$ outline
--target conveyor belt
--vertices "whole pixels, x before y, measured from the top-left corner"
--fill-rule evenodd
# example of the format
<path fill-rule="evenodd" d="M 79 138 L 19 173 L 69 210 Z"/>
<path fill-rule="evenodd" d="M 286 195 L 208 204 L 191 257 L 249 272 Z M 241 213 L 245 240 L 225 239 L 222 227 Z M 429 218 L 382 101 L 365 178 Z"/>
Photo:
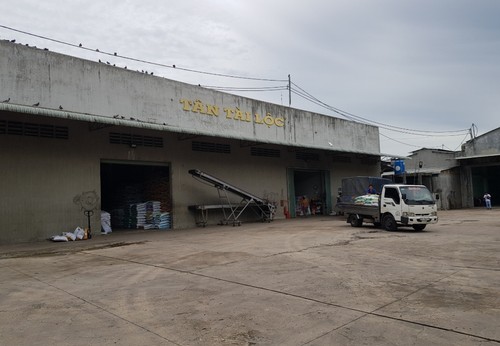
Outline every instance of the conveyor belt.
<path fill-rule="evenodd" d="M 199 170 L 193 169 L 188 171 L 190 174 L 208 182 L 212 184 L 217 188 L 226 190 L 230 192 L 248 200 L 252 200 L 258 204 L 266 204 L 268 202 L 258 197 L 240 189 L 215 177 L 208 174 Z"/>
<path fill-rule="evenodd" d="M 260 211 L 260 216 L 263 221 L 271 221 L 275 210 L 275 205 L 265 200 L 217 178 L 205 172 L 195 169 L 193 169 L 188 171 L 193 177 L 204 181 L 214 186 L 218 190 L 220 199 L 224 198 L 225 200 L 226 208 L 229 204 L 231 212 L 229 216 L 225 215 L 225 219 L 220 222 L 226 224 L 229 222 L 240 225 L 239 217 L 250 204 L 255 205 Z M 221 197 L 221 191 L 228 191 L 242 198 L 241 202 L 234 206 L 230 201 L 227 195 Z M 223 212 L 224 208 L 222 208 Z"/>

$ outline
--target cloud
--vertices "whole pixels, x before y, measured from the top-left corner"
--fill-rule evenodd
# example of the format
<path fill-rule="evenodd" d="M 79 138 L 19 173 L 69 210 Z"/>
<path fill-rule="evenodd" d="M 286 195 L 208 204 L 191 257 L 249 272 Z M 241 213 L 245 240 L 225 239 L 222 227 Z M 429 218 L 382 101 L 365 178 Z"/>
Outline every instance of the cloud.
<path fill-rule="evenodd" d="M 450 130 L 468 128 L 474 121 L 482 134 L 498 126 L 500 67 L 497 60 L 500 55 L 500 21 L 496 18 L 500 10 L 500 2 L 493 0 L 406 0 L 352 0 L 292 2 L 285 0 L 262 0 L 242 1 L 220 0 L 188 0 L 172 2 L 148 0 L 139 2 L 111 0 L 105 1 L 53 1 L 42 3 L 31 0 L 18 0 L 15 6 L 5 7 L 0 15 L 0 22 L 18 29 L 58 39 L 114 52 L 140 59 L 212 72 L 286 80 L 289 73 L 293 82 L 327 104 L 380 123 L 418 130 Z M 155 74 L 194 84 L 237 86 L 255 86 L 263 83 L 226 79 L 117 60 L 116 64 L 128 64 L 131 68 L 154 70 Z M 418 146 L 444 146 L 455 149 L 463 139 L 454 137 L 424 138 L 380 130 L 385 134 L 409 145 L 402 145 L 381 136 L 382 151 L 404 154 Z M 93 60 L 99 59 L 99 55 L 22 35 L 19 40 Z M 287 104 L 287 91 L 262 93 L 236 92 L 246 96 L 280 104 Z M 293 94 L 292 106 L 334 116 L 340 116 Z M 0 36 L 9 38 L 17 34 L 0 29 Z"/>

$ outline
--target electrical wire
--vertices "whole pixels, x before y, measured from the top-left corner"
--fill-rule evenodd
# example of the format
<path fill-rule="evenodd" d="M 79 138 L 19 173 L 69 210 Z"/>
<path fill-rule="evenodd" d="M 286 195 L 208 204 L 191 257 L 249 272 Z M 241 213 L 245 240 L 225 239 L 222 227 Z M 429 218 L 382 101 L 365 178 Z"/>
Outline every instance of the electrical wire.
<path fill-rule="evenodd" d="M 452 133 L 459 133 L 455 135 L 461 135 L 465 132 L 470 130 L 468 129 L 455 130 L 447 131 L 439 131 L 421 130 L 417 130 L 399 127 L 375 121 L 359 116 L 353 114 L 339 109 L 335 107 L 329 105 L 321 101 L 306 91 L 296 84 L 292 82 L 291 84 L 298 88 L 302 92 L 297 92 L 292 89 L 292 92 L 309 100 L 314 103 L 332 111 L 338 114 L 342 115 L 350 120 L 352 120 L 369 124 L 376 124 L 385 129 L 395 131 L 414 134 L 421 133 L 426 133 L 424 134 L 433 133 L 437 134 Z"/>
<path fill-rule="evenodd" d="M 457 151 L 458 149 L 459 148 L 466 142 L 467 138 L 469 135 L 470 134 L 466 134 L 464 138 L 460 144 L 456 147 L 454 151 Z M 473 126 L 475 126 L 474 123 Z"/>
<path fill-rule="evenodd" d="M 419 148 L 422 148 L 422 146 L 419 146 L 411 144 L 405 143 L 401 141 L 395 139 L 387 136 L 380 132 L 379 131 L 380 136 L 385 137 L 385 138 L 398 143 L 401 144 L 408 146 Z"/>
<path fill-rule="evenodd" d="M 437 132 L 439 131 L 432 131 L 412 130 L 384 124 L 382 123 L 371 121 L 362 117 L 359 117 L 331 106 L 321 101 L 294 83 L 291 84 L 294 85 L 301 91 L 291 89 L 291 92 L 315 104 L 325 108 L 345 117 L 346 119 L 367 124 L 374 123 L 379 124 L 381 129 L 396 132 L 418 136 L 431 137 L 462 136 L 466 131 L 465 138 L 459 146 L 465 141 L 470 132 L 475 130 L 473 128 L 465 130 L 447 131 Z M 421 146 L 419 146 L 403 142 L 388 136 L 379 131 L 379 135 L 387 139 L 410 147 L 421 148 Z M 358 119 L 362 119 L 364 121 L 359 121 Z"/>
<path fill-rule="evenodd" d="M 260 81 L 273 82 L 286 82 L 289 80 L 281 79 L 273 79 L 267 78 L 249 77 L 241 76 L 219 73 L 203 71 L 187 68 L 180 67 L 173 64 L 171 65 L 163 64 L 121 55 L 115 52 L 111 53 L 111 52 L 102 51 L 98 49 L 94 49 L 86 47 L 81 44 L 74 44 L 60 40 L 20 30 L 0 24 L 0 27 L 9 30 L 45 40 L 81 49 L 94 52 L 105 55 L 121 58 L 126 60 L 138 62 L 150 65 L 173 69 L 189 72 L 208 75 L 230 78 L 237 79 Z"/>
<path fill-rule="evenodd" d="M 179 70 L 188 72 L 229 78 L 258 81 L 273 82 L 289 82 L 289 86 L 259 87 L 246 87 L 202 86 L 204 87 L 216 90 L 235 91 L 279 91 L 288 90 L 292 93 L 308 101 L 333 112 L 349 120 L 370 125 L 375 125 L 385 130 L 419 136 L 429 137 L 460 136 L 467 132 L 461 146 L 470 133 L 477 131 L 477 127 L 473 124 L 471 129 L 467 129 L 447 131 L 431 131 L 410 129 L 391 125 L 371 120 L 340 109 L 327 104 L 306 91 L 298 85 L 290 81 L 291 80 L 249 77 L 210 72 L 203 71 L 148 61 L 118 54 L 99 50 L 86 47 L 81 44 L 74 44 L 64 41 L 20 30 L 0 24 L 0 27 L 9 30 L 57 43 L 101 54 L 155 66 Z M 404 143 L 380 133 L 380 135 L 390 140 L 409 146 L 417 147 L 419 146 Z"/>
<path fill-rule="evenodd" d="M 263 87 L 231 87 L 219 86 L 215 86 L 199 85 L 203 87 L 216 90 L 241 91 L 279 91 L 288 90 L 288 87 L 286 86 Z"/>

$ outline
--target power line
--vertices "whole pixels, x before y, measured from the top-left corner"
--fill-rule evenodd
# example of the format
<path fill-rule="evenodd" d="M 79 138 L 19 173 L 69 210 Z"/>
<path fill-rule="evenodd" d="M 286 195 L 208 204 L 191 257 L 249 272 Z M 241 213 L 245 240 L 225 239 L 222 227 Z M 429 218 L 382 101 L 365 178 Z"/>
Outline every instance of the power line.
<path fill-rule="evenodd" d="M 456 148 L 454 151 L 457 151 L 462 145 L 466 140 L 469 135 L 469 133 L 467 133 L 462 141 Z M 472 124 L 473 127 L 476 125 Z"/>
<path fill-rule="evenodd" d="M 464 131 L 468 132 L 470 130 L 464 130 L 459 133 L 454 134 L 453 132 L 447 131 L 440 132 L 434 131 L 430 131 L 412 130 L 383 124 L 378 126 L 379 127 L 386 130 L 396 132 L 418 136 L 427 137 L 444 137 L 463 136 Z M 323 107 L 336 113 L 344 117 L 349 120 L 363 123 L 367 124 L 372 125 L 369 121 L 360 121 L 356 118 L 349 115 L 350 113 L 345 113 L 318 100 L 312 96 L 297 91 L 292 88 L 292 93 L 293 93 L 311 102 Z M 382 124 L 375 122 L 371 122 L 377 124 Z"/>
<path fill-rule="evenodd" d="M 385 138 L 398 143 L 401 144 L 408 146 L 419 148 L 423 147 L 421 146 L 419 146 L 406 143 L 403 142 L 387 136 L 380 132 L 379 133 L 382 137 L 386 137 Z"/>
<path fill-rule="evenodd" d="M 199 86 L 203 87 L 216 90 L 239 91 L 277 91 L 288 90 L 287 86 L 283 86 L 263 87 L 237 87 L 213 86 L 201 85 Z"/>
<path fill-rule="evenodd" d="M 258 87 L 240 87 L 218 86 L 203 86 L 211 89 L 225 91 L 276 91 L 289 90 L 289 94 L 293 93 L 306 100 L 335 113 L 349 120 L 370 125 L 375 125 L 385 130 L 418 136 L 431 137 L 454 136 L 461 136 L 465 131 L 468 134 L 475 130 L 474 127 L 470 129 L 447 131 L 434 131 L 416 130 L 390 125 L 384 123 L 371 120 L 340 109 L 327 104 L 306 91 L 295 83 L 291 82 L 290 75 L 287 80 L 283 79 L 277 79 L 250 77 L 210 72 L 202 71 L 154 62 L 121 55 L 115 52 L 112 53 L 86 47 L 81 44 L 74 44 L 64 41 L 20 30 L 10 27 L 4 25 L 0 25 L 1 28 L 21 33 L 27 35 L 69 46 L 105 55 L 156 66 L 184 71 L 221 77 L 247 80 L 271 82 L 288 82 L 288 86 Z M 417 146 L 401 142 L 397 140 L 380 133 L 380 135 L 386 138 L 402 144 L 417 147 Z"/>
<path fill-rule="evenodd" d="M 120 58 L 131 61 L 140 62 L 145 64 L 184 71 L 189 72 L 208 75 L 237 79 L 260 81 L 273 82 L 289 82 L 285 79 L 273 79 L 267 78 L 249 77 L 225 74 L 221 73 L 209 72 L 176 66 L 175 64 L 171 65 L 163 64 L 121 55 L 115 52 L 108 52 L 86 47 L 81 44 L 75 44 L 41 35 L 35 34 L 25 31 L 20 30 L 0 24 L 2 28 L 38 38 L 61 44 L 101 54 Z"/>
<path fill-rule="evenodd" d="M 399 127 L 375 121 L 359 116 L 353 114 L 339 109 L 335 107 L 329 105 L 321 101 L 306 91 L 296 84 L 292 82 L 292 86 L 293 85 L 303 92 L 300 93 L 294 92 L 298 95 L 303 97 L 308 100 L 334 112 L 338 114 L 342 115 L 350 120 L 354 120 L 358 119 L 358 121 L 370 124 L 376 124 L 385 129 L 399 132 L 416 134 L 421 133 L 433 133 L 437 134 L 450 133 L 458 133 L 458 135 L 462 135 L 465 132 L 470 130 L 468 129 L 445 131 L 418 130 Z"/>

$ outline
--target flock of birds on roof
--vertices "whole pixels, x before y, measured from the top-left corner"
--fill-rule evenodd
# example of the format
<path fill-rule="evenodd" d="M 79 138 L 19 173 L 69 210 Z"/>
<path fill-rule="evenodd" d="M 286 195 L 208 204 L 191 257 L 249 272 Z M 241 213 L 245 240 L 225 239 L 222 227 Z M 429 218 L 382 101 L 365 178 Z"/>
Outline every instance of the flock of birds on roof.
<path fill-rule="evenodd" d="M 113 116 L 113 118 L 118 119 L 125 120 L 125 117 L 118 114 L 117 114 Z M 138 69 L 137 72 L 145 73 L 146 74 L 153 75 L 154 73 L 143 70 L 139 71 Z M 131 116 L 128 120 L 141 122 L 142 121 Z M 2 103 L 9 103 L 11 99 L 10 97 L 2 101 Z M 40 102 L 38 102 L 31 105 L 33 107 L 38 107 L 40 106 Z M 16 43 L 16 39 L 13 39 L 9 41 L 12 43 Z M 82 43 L 81 42 L 77 47 L 84 48 Z M 60 106 L 59 104 L 59 110 L 64 110 L 64 109 L 61 104 Z M 118 53 L 114 51 L 113 55 L 118 57 Z M 106 61 L 106 65 L 111 65 L 110 61 Z M 100 59 L 97 61 L 100 63 L 105 63 Z M 99 49 L 95 49 L 96 52 L 100 52 Z M 43 50 L 47 51 L 50 49 L 45 48 Z M 116 67 L 116 64 L 111 64 L 113 65 L 112 66 Z M 176 68 L 175 64 L 171 67 Z M 27 44 L 24 44 L 28 47 L 31 47 Z M 37 48 L 36 46 L 32 46 L 32 48 Z M 125 66 L 124 69 L 127 69 L 127 66 Z M 103 51 L 103 54 L 110 54 L 108 53 L 104 53 Z M 164 126 L 167 123 L 163 123 Z"/>
<path fill-rule="evenodd" d="M 104 63 L 111 66 L 117 67 L 116 64 L 112 64 L 108 61 L 105 61 L 105 62 L 100 59 L 98 59 L 99 64 L 100 63 Z M 137 72 L 146 73 L 144 74 L 154 75 L 154 72 L 149 72 L 145 70 L 136 70 Z M 110 55 L 112 54 L 111 53 L 101 52 L 100 51 L 99 49 L 95 49 L 96 52 Z M 84 47 L 82 43 L 79 43 L 78 47 L 85 49 L 89 49 L 85 47 Z M 12 43 L 16 43 L 16 39 L 13 39 L 9 41 Z M 114 52 L 112 55 L 118 57 L 119 57 L 118 53 Z M 29 44 L 24 44 L 28 47 L 37 48 L 36 46 L 29 46 Z M 43 48 L 43 50 L 48 51 L 50 50 L 47 48 Z M 172 68 L 176 68 L 176 67 L 175 63 L 174 65 L 173 63 Z M 128 69 L 127 66 L 123 66 L 124 69 Z M 72 45 L 75 46 L 77 45 Z"/>

